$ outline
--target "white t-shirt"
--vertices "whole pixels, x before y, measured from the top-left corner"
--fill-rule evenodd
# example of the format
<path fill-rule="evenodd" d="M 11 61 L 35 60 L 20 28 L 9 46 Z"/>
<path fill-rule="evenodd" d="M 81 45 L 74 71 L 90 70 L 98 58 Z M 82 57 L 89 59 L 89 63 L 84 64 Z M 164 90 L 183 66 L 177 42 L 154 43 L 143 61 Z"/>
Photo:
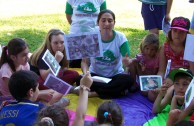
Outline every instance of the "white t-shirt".
<path fill-rule="evenodd" d="M 86 32 L 95 31 L 96 26 L 97 22 L 97 18 L 100 11 L 100 9 L 101 5 L 106 1 L 104 0 L 67 0 L 67 2 L 71 7 L 73 10 L 72 16 L 71 18 L 72 22 L 70 28 L 70 33 L 75 33 Z M 71 9 L 66 7 L 66 12 L 67 10 L 67 9 Z"/>
<path fill-rule="evenodd" d="M 94 73 L 100 76 L 107 77 L 113 77 L 113 76 L 118 74 L 124 72 L 124 71 L 122 63 L 122 59 L 121 48 L 122 45 L 127 45 L 123 43 L 128 43 L 128 41 L 125 35 L 122 33 L 118 31 L 114 31 L 114 37 L 111 41 L 107 42 L 105 42 L 101 41 L 103 50 L 103 57 L 95 58 L 90 58 L 90 62 L 91 62 L 89 69 L 91 73 Z"/>

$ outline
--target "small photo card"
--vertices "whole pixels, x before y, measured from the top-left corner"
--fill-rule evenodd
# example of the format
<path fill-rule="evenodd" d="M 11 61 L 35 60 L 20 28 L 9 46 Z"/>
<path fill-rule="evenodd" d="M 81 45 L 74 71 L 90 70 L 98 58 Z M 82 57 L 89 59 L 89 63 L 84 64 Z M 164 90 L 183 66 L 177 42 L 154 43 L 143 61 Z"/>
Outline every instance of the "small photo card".
<path fill-rule="evenodd" d="M 47 49 L 42 58 L 43 60 L 48 66 L 54 75 L 57 76 L 58 73 L 61 67 L 57 61 L 56 61 L 55 57 L 51 54 L 49 50 Z"/>
<path fill-rule="evenodd" d="M 169 59 L 167 63 L 166 70 L 164 77 L 164 79 L 166 79 L 170 71 L 171 63 L 171 59 Z"/>
<path fill-rule="evenodd" d="M 166 36 L 167 36 L 170 29 L 170 25 L 171 26 L 169 21 L 166 22 L 165 20 L 165 16 L 162 21 L 162 28 L 163 32 L 165 35 Z"/>
<path fill-rule="evenodd" d="M 162 77 L 159 75 L 148 75 L 144 76 L 139 76 L 140 84 L 141 91 L 154 90 L 152 89 L 160 88 L 162 85 Z"/>
<path fill-rule="evenodd" d="M 65 46 L 67 57 L 68 60 L 72 60 L 85 58 L 94 57 L 102 57 L 103 55 L 101 39 L 100 32 L 85 32 L 87 33 L 75 34 L 66 34 L 65 37 Z"/>
<path fill-rule="evenodd" d="M 185 46 L 184 55 L 183 59 L 186 60 L 193 62 L 194 62 L 194 44 L 193 46 L 194 40 L 194 35 L 190 34 L 187 34 L 186 42 Z"/>
<path fill-rule="evenodd" d="M 185 108 L 187 108 L 189 106 L 191 102 L 194 97 L 194 80 L 193 78 L 189 85 L 185 93 Z"/>
<path fill-rule="evenodd" d="M 52 74 L 49 74 L 46 79 L 44 83 L 45 86 L 58 92 L 64 95 L 66 95 L 68 93 L 72 86 L 64 81 L 60 79 Z"/>

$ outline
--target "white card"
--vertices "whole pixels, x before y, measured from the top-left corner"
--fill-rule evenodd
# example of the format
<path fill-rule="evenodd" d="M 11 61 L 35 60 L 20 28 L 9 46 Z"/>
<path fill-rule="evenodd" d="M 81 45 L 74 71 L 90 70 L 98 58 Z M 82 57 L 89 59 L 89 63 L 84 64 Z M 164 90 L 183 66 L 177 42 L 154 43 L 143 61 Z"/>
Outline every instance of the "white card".
<path fill-rule="evenodd" d="M 57 61 L 56 61 L 55 57 L 51 54 L 49 50 L 47 49 L 42 58 L 43 60 L 48 66 L 54 75 L 57 76 L 58 73 L 61 67 Z"/>
<path fill-rule="evenodd" d="M 64 95 L 66 95 L 69 91 L 72 86 L 64 81 L 55 76 L 51 74 L 49 74 L 46 79 L 44 83 L 45 86 L 58 92 Z"/>
<path fill-rule="evenodd" d="M 93 81 L 98 82 L 107 83 L 111 81 L 112 79 L 104 77 L 96 76 L 92 76 Z"/>
<path fill-rule="evenodd" d="M 171 59 L 169 59 L 167 63 L 166 70 L 164 77 L 164 79 L 166 79 L 170 71 L 171 63 Z"/>
<path fill-rule="evenodd" d="M 0 58 L 2 54 L 2 48 L 0 44 Z"/>
<path fill-rule="evenodd" d="M 159 75 L 147 75 L 143 76 L 139 76 L 140 84 L 141 91 L 154 90 L 152 89 L 160 88 L 162 85 L 162 77 Z"/>
<path fill-rule="evenodd" d="M 185 93 L 185 108 L 187 108 L 191 102 L 194 97 L 194 80 L 193 78 L 189 85 Z"/>
<path fill-rule="evenodd" d="M 100 32 L 86 32 L 88 33 L 74 34 L 66 34 L 64 39 L 65 41 L 65 46 L 67 57 L 68 60 L 72 60 L 85 58 L 94 57 L 102 57 L 103 55 L 101 39 Z"/>
<path fill-rule="evenodd" d="M 187 34 L 186 42 L 185 46 L 184 55 L 183 59 L 186 60 L 194 62 L 194 35 L 190 34 Z"/>

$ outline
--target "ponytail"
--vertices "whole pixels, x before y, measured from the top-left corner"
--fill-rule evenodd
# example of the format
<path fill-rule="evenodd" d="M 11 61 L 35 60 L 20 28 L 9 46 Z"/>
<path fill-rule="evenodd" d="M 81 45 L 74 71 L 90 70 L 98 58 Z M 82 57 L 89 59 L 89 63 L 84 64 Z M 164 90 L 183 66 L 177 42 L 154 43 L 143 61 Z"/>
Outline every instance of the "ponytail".
<path fill-rule="evenodd" d="M 7 46 L 3 47 L 3 49 L 0 62 L 0 66 L 1 68 L 4 63 L 8 63 L 13 72 L 17 71 L 16 70 L 13 60 L 11 59 L 11 55 L 15 56 L 20 53 L 28 47 L 26 43 L 23 39 L 17 38 L 13 38 L 15 39 L 12 39 L 9 41 Z"/>

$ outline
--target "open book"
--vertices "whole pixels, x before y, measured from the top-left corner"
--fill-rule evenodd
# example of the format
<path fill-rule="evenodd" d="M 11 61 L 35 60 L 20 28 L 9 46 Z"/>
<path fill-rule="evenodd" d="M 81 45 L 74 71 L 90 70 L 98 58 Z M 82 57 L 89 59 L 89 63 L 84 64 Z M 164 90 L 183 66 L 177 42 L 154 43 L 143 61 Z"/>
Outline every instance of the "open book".
<path fill-rule="evenodd" d="M 107 83 L 111 81 L 112 79 L 104 77 L 96 76 L 92 76 L 93 81 L 98 82 Z"/>

